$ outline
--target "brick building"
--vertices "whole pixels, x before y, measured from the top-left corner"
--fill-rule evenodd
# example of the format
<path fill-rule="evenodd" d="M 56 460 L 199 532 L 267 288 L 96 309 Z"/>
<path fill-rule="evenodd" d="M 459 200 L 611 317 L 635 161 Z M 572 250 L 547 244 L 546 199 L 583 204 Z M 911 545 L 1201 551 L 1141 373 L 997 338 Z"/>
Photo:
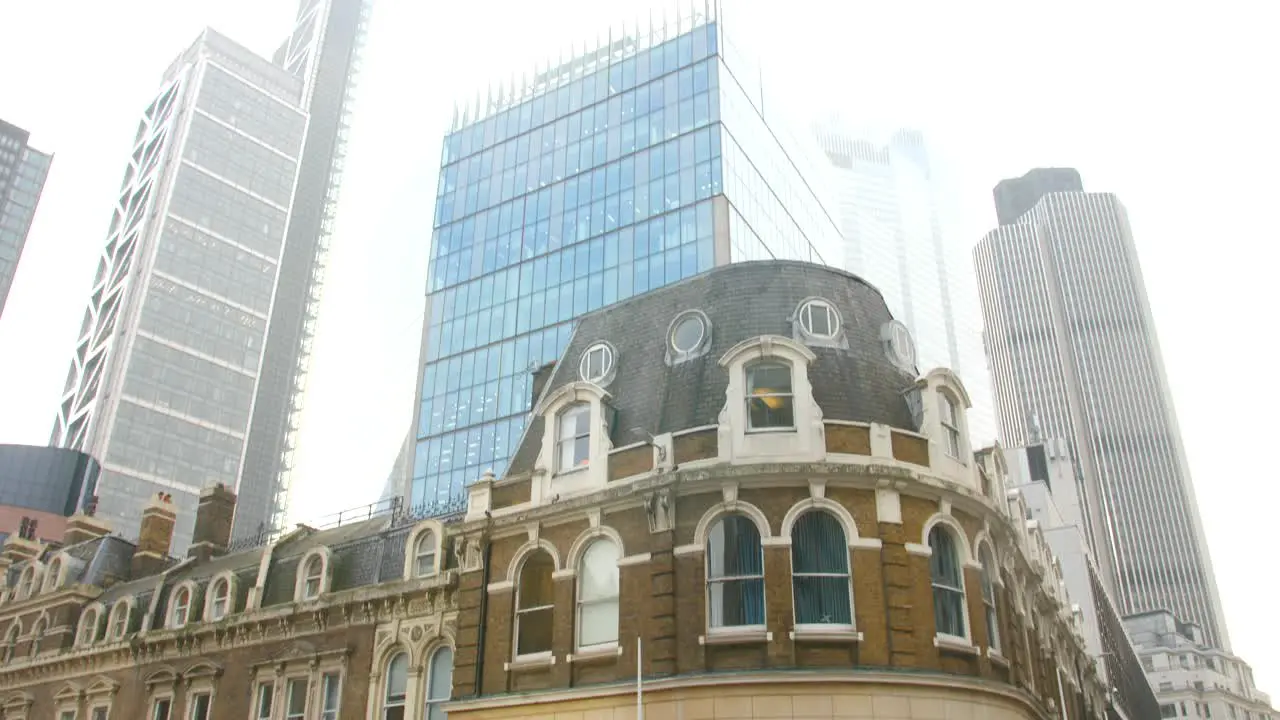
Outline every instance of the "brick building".
<path fill-rule="evenodd" d="M 471 487 L 466 517 L 450 529 L 461 541 L 452 718 L 633 718 L 640 674 L 645 718 L 860 717 L 897 718 L 1106 718 L 1107 702 L 1051 554 L 1016 494 L 1006 495 L 998 463 L 976 463 L 968 437 L 966 389 L 948 369 L 917 373 L 911 339 L 873 287 L 846 273 L 802 263 L 769 261 L 723 267 L 583 317 L 559 362 L 537 372 L 530 421 L 505 477 L 486 476 Z M 385 685 L 386 666 L 374 664 L 372 682 Z"/>
<path fill-rule="evenodd" d="M 456 574 L 441 546 L 444 527 L 434 520 L 417 523 L 392 505 L 389 512 L 361 514 L 360 520 L 319 530 L 303 526 L 272 541 L 238 549 L 228 547 L 236 497 L 221 486 L 205 490 L 200 500 L 193 542 L 184 560 L 169 557 L 175 513 L 171 499 L 160 495 L 144 510 L 136 544 L 111 534 L 101 520 L 80 514 L 71 518 L 62 544 L 46 544 L 11 536 L 0 555 L 0 717 L 4 720 L 273 720 L 363 718 L 370 699 L 368 674 L 381 624 L 415 615 L 413 639 L 446 646 L 453 633 Z M 434 541 L 430 565 L 415 564 L 405 553 L 407 539 Z"/>

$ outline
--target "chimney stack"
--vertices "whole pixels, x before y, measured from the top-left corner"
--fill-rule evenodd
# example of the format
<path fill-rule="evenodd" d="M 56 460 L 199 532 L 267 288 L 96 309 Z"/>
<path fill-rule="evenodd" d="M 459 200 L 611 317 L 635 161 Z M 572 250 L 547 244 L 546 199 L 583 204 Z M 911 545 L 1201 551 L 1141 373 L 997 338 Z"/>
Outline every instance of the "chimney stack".
<path fill-rule="evenodd" d="M 188 552 L 188 557 L 204 562 L 214 557 L 224 554 L 229 546 L 237 498 L 236 494 L 229 490 L 225 485 L 219 483 L 202 491 L 200 496 L 192 542 Z"/>
<path fill-rule="evenodd" d="M 64 546 L 74 545 L 110 534 L 111 529 L 108 523 L 95 517 L 97 501 L 96 495 L 88 501 L 83 508 L 67 520 L 62 541 Z"/>
<path fill-rule="evenodd" d="M 131 577 L 136 578 L 154 574 L 164 569 L 170 548 L 176 520 L 176 511 L 169 493 L 158 493 L 142 513 L 138 540 L 131 564 Z"/>

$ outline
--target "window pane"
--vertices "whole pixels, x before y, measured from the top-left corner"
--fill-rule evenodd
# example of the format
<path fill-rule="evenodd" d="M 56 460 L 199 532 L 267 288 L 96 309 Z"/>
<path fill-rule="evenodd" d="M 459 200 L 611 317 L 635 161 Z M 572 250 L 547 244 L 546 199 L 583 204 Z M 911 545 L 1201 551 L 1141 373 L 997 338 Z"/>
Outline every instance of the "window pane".
<path fill-rule="evenodd" d="M 771 392 L 791 392 L 791 377 L 790 368 L 782 365 L 768 364 L 753 366 L 749 371 L 750 389 L 754 391 L 759 390 L 767 390 Z"/>
<path fill-rule="evenodd" d="M 403 703 L 407 685 L 407 679 L 408 659 L 407 654 L 402 652 L 393 657 L 388 666 L 385 697 L 387 703 L 398 702 Z"/>
<path fill-rule="evenodd" d="M 929 533 L 929 544 L 932 551 L 930 560 L 932 581 L 937 584 L 942 584 L 958 589 L 962 587 L 961 573 L 958 558 L 952 537 L 947 531 L 935 526 Z"/>
<path fill-rule="evenodd" d="M 306 708 L 306 704 L 309 684 L 307 679 L 298 679 L 290 680 L 288 684 L 288 698 L 286 716 L 286 720 L 297 720 L 304 717 Z"/>
<path fill-rule="evenodd" d="M 204 693 L 195 695 L 193 699 L 190 720 L 208 720 L 210 705 L 210 696 Z"/>
<path fill-rule="evenodd" d="M 554 615 L 554 608 L 548 607 L 544 609 L 529 611 L 521 611 L 519 618 L 519 636 L 517 640 L 517 654 L 521 655 L 551 651 L 552 631 Z"/>
<path fill-rule="evenodd" d="M 521 571 L 518 604 L 519 609 L 527 609 L 554 604 L 554 600 L 552 579 L 553 561 L 550 555 L 542 551 L 537 551 L 526 560 Z"/>
<path fill-rule="evenodd" d="M 584 602 L 617 597 L 619 590 L 619 571 L 617 563 L 620 558 L 620 552 L 618 546 L 610 540 L 595 540 L 583 555 L 579 580 L 579 599 Z"/>
<path fill-rule="evenodd" d="M 338 715 L 340 692 L 340 677 L 336 672 L 324 675 L 322 682 L 322 720 L 336 720 Z"/>
<path fill-rule="evenodd" d="M 272 714 L 273 692 L 274 689 L 273 684 L 268 683 L 259 686 L 258 709 L 258 720 L 269 720 Z"/>
<path fill-rule="evenodd" d="M 711 627 L 721 627 L 763 624 L 763 579 L 750 579 L 748 580 L 735 580 L 715 581 L 709 585 Z"/>
<path fill-rule="evenodd" d="M 580 613 L 579 646 L 588 646 L 618 641 L 619 600 L 615 599 L 582 604 Z"/>
<path fill-rule="evenodd" d="M 843 528 L 836 518 L 826 512 L 817 511 L 807 513 L 799 518 L 792 531 L 792 547 L 793 573 L 840 573 L 847 574 L 849 570 L 849 551 Z"/>
<path fill-rule="evenodd" d="M 429 680 L 429 685 L 427 699 L 433 701 L 447 700 L 451 696 L 452 686 L 453 652 L 450 648 L 444 647 L 436 651 L 432 658 Z"/>
<path fill-rule="evenodd" d="M 155 700 L 152 719 L 155 720 L 169 720 L 171 704 L 171 700 L 167 698 Z"/>
<path fill-rule="evenodd" d="M 709 578 L 714 578 L 754 575 L 761 575 L 763 572 L 761 543 L 758 530 L 753 521 L 743 515 L 728 515 L 718 520 L 709 533 L 707 556 Z"/>
<path fill-rule="evenodd" d="M 849 580 L 847 576 L 799 576 L 794 578 L 794 597 L 796 622 L 802 624 L 852 624 L 850 613 L 849 590 Z"/>

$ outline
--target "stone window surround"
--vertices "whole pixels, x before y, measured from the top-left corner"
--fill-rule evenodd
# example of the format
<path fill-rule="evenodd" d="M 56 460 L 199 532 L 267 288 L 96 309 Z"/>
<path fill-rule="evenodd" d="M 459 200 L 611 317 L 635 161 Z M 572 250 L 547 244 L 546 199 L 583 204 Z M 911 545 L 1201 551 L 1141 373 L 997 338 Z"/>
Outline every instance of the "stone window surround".
<path fill-rule="evenodd" d="M 972 404 L 966 389 L 954 372 L 945 368 L 935 368 L 917 381 L 917 387 L 924 397 L 921 402 L 923 414 L 921 434 L 928 436 L 931 447 L 931 458 L 945 459 L 959 467 L 969 467 L 972 463 L 971 437 L 967 414 Z M 945 395 L 955 409 L 956 428 L 959 434 L 960 453 L 958 457 L 951 455 L 947 449 L 946 430 L 943 426 L 938 402 L 932 393 Z"/>
<path fill-rule="evenodd" d="M 106 717 L 110 719 L 114 698 L 120 687 L 119 683 L 105 676 L 100 675 L 96 678 L 86 687 L 84 692 L 87 720 L 94 720 L 93 713 L 95 709 L 105 709 L 107 713 Z"/>
<path fill-rule="evenodd" d="M 17 691 L 9 696 L 0 706 L 3 710 L 5 720 L 28 720 L 28 716 L 34 703 L 34 697 L 29 692 L 23 691 Z"/>
<path fill-rule="evenodd" d="M 35 647 L 34 643 L 48 635 L 50 630 L 52 629 L 51 620 L 47 610 L 42 610 L 33 624 L 27 638 L 32 645 L 28 657 L 33 658 L 41 652 L 47 651 L 49 649 Z"/>
<path fill-rule="evenodd" d="M 329 592 L 332 578 L 331 567 L 332 553 L 326 546 L 318 546 L 306 552 L 301 558 L 297 567 L 294 594 L 294 602 L 313 602 L 317 601 Z M 307 577 L 307 570 L 313 559 L 320 558 L 320 584 L 317 594 L 313 597 L 306 597 L 305 593 Z"/>
<path fill-rule="evenodd" d="M 783 461 L 816 461 L 825 458 L 826 451 L 821 410 L 814 399 L 807 368 L 817 357 L 808 347 L 788 338 L 775 335 L 763 335 L 745 340 L 724 353 L 718 364 L 727 371 L 726 400 L 718 418 L 719 454 L 721 460 L 747 459 Z M 791 369 L 794 427 L 785 430 L 749 431 L 746 413 L 747 387 L 747 366 L 767 358 L 789 365 Z"/>
<path fill-rule="evenodd" d="M 406 537 L 405 552 L 405 559 L 403 571 L 403 579 L 408 580 L 437 576 L 441 572 L 444 559 L 444 552 L 443 541 L 445 536 L 443 525 L 437 520 L 428 519 L 420 522 L 414 526 Z M 434 568 L 430 574 L 420 576 L 416 575 L 417 548 L 419 539 L 423 533 L 429 531 L 434 534 L 435 546 L 435 559 Z"/>
<path fill-rule="evenodd" d="M 611 396 L 601 386 L 581 381 L 575 381 L 562 386 L 543 399 L 534 412 L 544 418 L 540 450 L 535 465 L 535 476 L 532 489 L 532 500 L 535 505 L 553 497 L 592 491 L 607 485 L 608 456 L 612 447 L 604 409 Z M 587 465 L 561 472 L 558 466 L 559 417 L 562 411 L 575 403 L 585 403 L 589 405 L 590 438 Z"/>
<path fill-rule="evenodd" d="M 284 660 L 256 663 L 250 677 L 249 687 L 253 689 L 249 709 L 248 720 L 258 720 L 258 703 L 262 686 L 272 684 L 271 720 L 284 720 L 287 711 L 288 687 L 289 681 L 304 678 L 308 680 L 305 718 L 318 717 L 322 701 L 322 680 L 324 675 L 337 673 L 339 680 L 339 694 L 341 698 L 347 676 L 348 664 L 348 648 L 340 648 L 307 655 L 292 657 Z"/>
<path fill-rule="evenodd" d="M 431 663 L 437 650 L 447 647 L 456 653 L 456 645 L 450 633 L 442 631 L 440 635 L 426 644 L 422 652 L 416 653 L 402 639 L 392 643 L 374 657 L 374 670 L 370 675 L 368 698 L 368 717 L 380 720 L 383 716 L 386 688 L 387 669 L 392 658 L 402 652 L 406 654 L 409 662 L 406 677 L 405 720 L 425 720 L 426 699 L 429 688 Z"/>
<path fill-rule="evenodd" d="M 204 600 L 201 618 L 208 619 L 212 623 L 231 616 L 236 613 L 236 599 L 237 585 L 235 573 L 229 569 L 213 576 L 208 582 Z M 214 591 L 219 582 L 225 582 L 227 589 L 227 606 L 224 616 L 217 620 L 213 620 L 213 604 L 216 593 Z"/>
<path fill-rule="evenodd" d="M 2 653 L 6 662 L 12 660 L 13 656 L 16 652 L 17 644 L 23 636 L 24 629 L 20 618 L 15 616 L 7 630 L 0 653 Z"/>
<path fill-rule="evenodd" d="M 221 667 L 209 662 L 199 662 L 182 673 L 182 680 L 184 687 L 184 702 L 181 715 L 176 715 L 177 709 L 176 704 L 171 710 L 174 720 L 190 720 L 193 708 L 192 702 L 195 695 L 202 694 L 209 694 L 209 719 L 214 717 L 214 709 L 217 698 L 218 679 L 222 673 Z"/>
<path fill-rule="evenodd" d="M 29 560 L 19 577 L 19 581 L 14 594 L 14 600 L 26 600 L 39 594 L 43 585 L 44 573 L 44 565 L 38 560 Z"/>
<path fill-rule="evenodd" d="M 824 298 L 816 296 L 809 296 L 798 303 L 793 314 L 793 319 L 801 335 L 808 340 L 817 340 L 824 344 L 839 340 L 843 334 L 844 324 L 841 315 L 833 302 Z M 812 333 L 805 326 L 803 314 L 806 310 L 812 311 L 813 307 L 821 307 L 829 311 L 834 320 L 830 335 L 825 335 Z"/>
<path fill-rule="evenodd" d="M 65 582 L 69 569 L 69 556 L 64 552 L 59 552 L 53 558 L 46 569 L 39 593 L 48 593 L 59 589 Z M 32 595 L 39 594 L 33 589 Z"/>
<path fill-rule="evenodd" d="M 621 655 L 621 647 L 617 641 L 584 647 L 580 646 L 578 639 L 580 598 L 579 597 L 580 586 L 576 582 L 578 571 L 587 550 L 595 541 L 602 539 L 610 541 L 617 547 L 619 556 L 618 567 L 622 567 L 622 561 L 627 557 L 622 537 L 613 527 L 601 525 L 601 513 L 596 509 L 588 513 L 589 527 L 576 537 L 568 551 L 564 569 L 553 573 L 553 579 L 575 579 L 574 604 L 574 653 L 567 658 L 568 662 L 598 657 Z M 621 595 L 619 586 L 619 600 Z"/>
<path fill-rule="evenodd" d="M 197 613 L 201 608 L 201 604 L 197 603 L 197 583 L 193 580 L 186 580 L 175 585 L 167 600 L 165 613 L 164 628 L 169 629 L 178 629 L 197 622 L 203 617 Z M 186 616 L 181 624 L 175 623 L 175 612 L 177 608 L 177 599 L 184 589 L 187 593 L 187 601 Z"/>
<path fill-rule="evenodd" d="M 973 624 L 969 606 L 969 592 L 968 581 L 965 570 L 981 570 L 981 566 L 975 561 L 967 534 L 962 526 L 951 514 L 950 502 L 943 501 L 943 507 L 923 524 L 920 543 L 908 543 L 906 547 L 908 553 L 929 559 L 932 555 L 932 549 L 928 541 L 929 534 L 935 526 L 943 525 L 953 537 L 959 557 L 961 572 L 962 610 L 964 614 L 964 635 L 960 636 L 939 632 L 935 633 L 934 646 L 977 655 L 980 651 L 973 641 Z"/>
<path fill-rule="evenodd" d="M 578 366 L 578 377 L 584 382 L 595 384 L 601 387 L 606 387 L 616 378 L 619 356 L 616 347 L 608 341 L 599 340 L 590 344 L 580 356 Z M 603 350 L 606 361 L 605 372 L 599 378 L 593 379 L 589 377 L 587 372 L 588 358 L 593 354 Z"/>
<path fill-rule="evenodd" d="M 77 624 L 74 648 L 88 648 L 97 642 L 102 634 L 102 630 L 107 614 L 107 608 L 100 602 L 93 602 L 88 604 L 82 612 Z M 87 642 L 82 640 L 86 627 L 86 623 L 92 623 L 92 635 Z"/>
<path fill-rule="evenodd" d="M 81 715 L 79 711 L 81 700 L 84 695 L 83 690 L 73 682 L 65 682 L 62 686 L 53 696 L 54 706 L 54 717 L 61 720 L 65 713 L 71 713 L 73 718 L 79 719 Z"/>
<path fill-rule="evenodd" d="M 978 531 L 973 543 L 974 553 L 974 560 L 978 567 L 980 573 L 986 573 L 989 577 L 993 590 L 993 610 L 998 624 L 1002 616 L 999 601 L 999 591 L 1005 587 L 1001 574 L 1001 556 L 997 553 L 996 546 L 986 529 Z M 997 625 L 996 634 L 996 643 L 993 647 L 984 641 L 985 654 L 995 662 L 1007 665 L 1008 661 L 1003 654 L 1004 639 L 1001 630 Z M 987 568 L 982 562 L 984 546 L 991 560 L 991 567 Z M 985 610 L 986 604 L 984 595 L 983 601 Z"/>
<path fill-rule="evenodd" d="M 168 720 L 180 720 L 180 717 L 175 715 L 177 700 L 177 686 L 180 678 L 175 671 L 167 667 L 163 667 L 154 671 L 144 679 L 144 685 L 146 689 L 146 713 L 145 720 L 154 720 L 156 706 L 159 701 L 167 699 L 169 703 L 169 709 Z"/>
<path fill-rule="evenodd" d="M 136 598 L 132 595 L 127 595 L 116 600 L 113 604 L 109 614 L 105 640 L 112 642 L 120 641 L 129 636 L 134 614 L 136 607 Z M 125 615 L 125 625 L 122 633 L 118 635 L 113 635 L 117 614 L 123 608 Z"/>

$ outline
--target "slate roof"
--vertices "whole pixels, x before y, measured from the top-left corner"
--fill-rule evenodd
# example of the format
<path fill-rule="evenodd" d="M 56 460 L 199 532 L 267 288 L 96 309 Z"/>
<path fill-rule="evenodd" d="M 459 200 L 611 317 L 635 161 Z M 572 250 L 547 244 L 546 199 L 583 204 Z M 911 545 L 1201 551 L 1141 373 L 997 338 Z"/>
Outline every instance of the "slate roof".
<path fill-rule="evenodd" d="M 810 378 L 825 419 L 881 423 L 905 429 L 918 430 L 904 396 L 916 379 L 890 363 L 881 338 L 881 328 L 893 318 L 878 290 L 855 275 L 829 267 L 793 261 L 757 261 L 724 266 L 582 316 L 541 397 L 579 379 L 579 360 L 584 351 L 598 341 L 607 341 L 615 348 L 616 377 L 606 385 L 617 414 L 611 428 L 615 447 L 644 439 L 630 430 L 637 427 L 656 435 L 715 423 L 724 404 L 728 376 L 718 363 L 726 351 L 744 340 L 766 334 L 778 335 L 806 342 L 796 331 L 794 316 L 803 300 L 814 297 L 829 301 L 840 314 L 845 343 L 806 343 L 818 358 L 810 366 Z M 667 335 L 671 322 L 682 310 L 699 309 L 711 320 L 711 344 L 706 354 L 672 366 L 666 362 Z M 516 475 L 533 469 L 543 425 L 541 418 L 533 415 L 507 472 Z"/>

